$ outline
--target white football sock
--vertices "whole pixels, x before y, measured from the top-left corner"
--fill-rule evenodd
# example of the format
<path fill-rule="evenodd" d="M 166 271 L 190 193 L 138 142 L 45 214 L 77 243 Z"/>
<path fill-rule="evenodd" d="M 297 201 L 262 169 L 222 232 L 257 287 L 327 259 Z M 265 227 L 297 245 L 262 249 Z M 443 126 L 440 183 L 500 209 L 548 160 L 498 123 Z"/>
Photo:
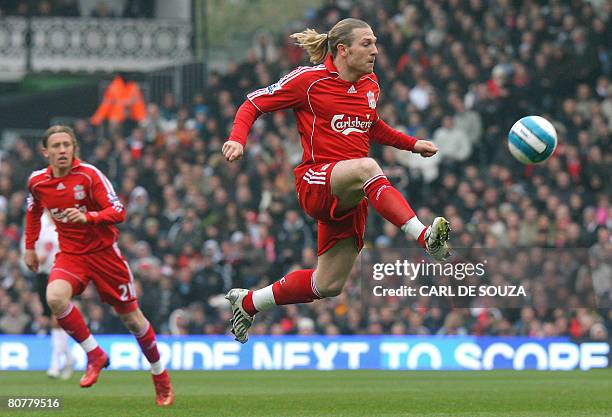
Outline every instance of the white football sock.
<path fill-rule="evenodd" d="M 423 230 L 427 228 L 421 222 L 416 215 L 409 220 L 400 228 L 404 233 L 410 235 L 417 241 Z"/>
<path fill-rule="evenodd" d="M 313 291 L 314 294 L 321 299 L 324 298 L 320 293 L 317 287 L 316 282 L 316 272 L 318 271 L 314 270 L 311 276 L 311 287 Z"/>
<path fill-rule="evenodd" d="M 60 370 L 60 359 L 62 352 L 61 342 L 62 344 L 61 335 L 62 330 L 58 329 L 51 329 L 51 346 L 52 350 L 51 355 L 50 369 L 56 370 Z"/>
<path fill-rule="evenodd" d="M 97 348 L 99 346 L 98 345 L 93 335 L 90 335 L 89 337 L 82 342 L 80 342 L 80 344 L 86 352 L 90 352 Z"/>
<path fill-rule="evenodd" d="M 64 367 L 72 367 L 73 360 L 69 344 L 69 336 L 64 330 L 60 328 L 61 329 L 57 329 L 58 333 L 57 337 L 58 343 L 58 349 L 60 357 L 63 356 L 65 357 Z"/>
<path fill-rule="evenodd" d="M 264 311 L 276 305 L 271 285 L 265 287 L 258 290 L 253 291 L 252 298 L 253 304 L 255 308 L 258 312 Z"/>
<path fill-rule="evenodd" d="M 151 373 L 154 375 L 158 375 L 162 373 L 165 369 L 162 364 L 161 359 L 156 362 L 150 364 L 151 368 Z"/>

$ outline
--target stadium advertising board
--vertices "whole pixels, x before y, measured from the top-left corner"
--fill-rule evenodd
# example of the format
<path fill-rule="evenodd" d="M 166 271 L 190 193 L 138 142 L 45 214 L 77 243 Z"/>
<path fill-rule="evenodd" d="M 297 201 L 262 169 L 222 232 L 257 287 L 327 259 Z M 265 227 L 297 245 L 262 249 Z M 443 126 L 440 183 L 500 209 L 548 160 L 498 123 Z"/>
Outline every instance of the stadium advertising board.
<path fill-rule="evenodd" d="M 576 343 L 567 338 L 478 337 L 462 336 L 348 336 L 329 337 L 308 336 L 253 336 L 245 346 L 222 336 L 186 336 L 182 337 L 160 336 L 158 342 L 162 360 L 170 370 L 283 370 L 304 369 L 327 370 L 366 369 L 391 370 L 478 370 L 511 369 L 564 370 L 604 368 L 610 364 L 610 344 L 606 342 L 590 342 Z M 2 335 L 0 339 L 0 370 L 47 370 L 50 357 L 50 341 L 48 337 Z M 137 370 L 148 369 L 148 363 L 133 338 L 128 335 L 99 335 L 97 340 L 110 356 L 110 370 Z M 77 369 L 84 369 L 87 360 L 81 347 L 73 345 Z"/>

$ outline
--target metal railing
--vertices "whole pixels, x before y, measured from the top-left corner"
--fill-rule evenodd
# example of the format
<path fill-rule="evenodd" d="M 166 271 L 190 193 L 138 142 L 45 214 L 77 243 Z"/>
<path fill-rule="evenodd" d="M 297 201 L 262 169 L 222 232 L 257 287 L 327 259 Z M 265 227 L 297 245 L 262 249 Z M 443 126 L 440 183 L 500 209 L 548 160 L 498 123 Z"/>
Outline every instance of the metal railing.
<path fill-rule="evenodd" d="M 59 17 L 50 18 L 36 17 L 0 18 L 0 73 L 5 77 L 9 74 L 24 74 L 28 71 L 38 72 L 44 71 L 82 72 L 107 71 L 146 71 L 185 62 L 190 62 L 193 58 L 192 41 L 192 24 L 188 21 L 149 19 L 114 19 Z"/>
<path fill-rule="evenodd" d="M 150 102 L 161 103 L 164 95 L 168 92 L 172 92 L 176 99 L 177 103 L 182 104 L 190 103 L 195 93 L 203 91 L 206 83 L 206 67 L 204 62 L 195 61 L 149 72 L 145 75 L 145 82 L 143 88 L 145 85 L 149 96 L 145 95 Z"/>

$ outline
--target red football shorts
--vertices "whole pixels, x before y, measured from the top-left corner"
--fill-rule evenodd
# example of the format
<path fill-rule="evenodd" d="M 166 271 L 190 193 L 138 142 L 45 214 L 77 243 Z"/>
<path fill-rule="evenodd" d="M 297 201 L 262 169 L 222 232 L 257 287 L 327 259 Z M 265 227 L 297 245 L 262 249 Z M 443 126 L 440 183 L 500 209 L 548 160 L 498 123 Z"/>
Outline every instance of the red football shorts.
<path fill-rule="evenodd" d="M 133 311 L 138 307 L 133 278 L 127 262 L 123 257 L 116 243 L 110 247 L 93 253 L 77 255 L 60 252 L 56 255 L 54 265 L 49 276 L 49 282 L 59 279 L 69 282 L 72 286 L 73 296 L 81 294 L 92 280 L 102 301 L 112 305 L 118 313 L 127 313 Z"/>
<path fill-rule="evenodd" d="M 317 254 L 321 255 L 333 247 L 337 241 L 351 237 L 355 237 L 359 252 L 363 247 L 363 243 L 368 209 L 368 201 L 364 198 L 355 208 L 339 212 L 337 208 L 339 201 L 338 197 L 332 194 L 331 182 L 331 173 L 336 162 L 309 165 L 300 178 L 295 179 L 299 203 L 305 213 L 318 221 L 318 231 Z"/>

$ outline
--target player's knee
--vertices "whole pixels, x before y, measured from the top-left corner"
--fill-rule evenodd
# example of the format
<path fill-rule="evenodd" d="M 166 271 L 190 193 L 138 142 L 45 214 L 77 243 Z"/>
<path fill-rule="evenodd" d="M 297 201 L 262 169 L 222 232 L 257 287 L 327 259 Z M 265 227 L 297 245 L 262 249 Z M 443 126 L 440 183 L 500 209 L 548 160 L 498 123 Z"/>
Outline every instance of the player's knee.
<path fill-rule="evenodd" d="M 126 326 L 131 333 L 136 334 L 140 333 L 142 329 L 142 327 L 137 321 L 133 320 L 125 323 Z"/>
<path fill-rule="evenodd" d="M 137 319 L 133 317 L 128 317 L 130 318 L 124 318 L 123 320 L 124 324 L 131 333 L 139 333 L 141 329 L 140 323 Z"/>
<path fill-rule="evenodd" d="M 58 315 L 65 311 L 68 307 L 70 302 L 70 297 L 63 294 L 59 292 L 51 291 L 47 291 L 47 303 L 52 312 L 56 315 Z"/>
<path fill-rule="evenodd" d="M 317 289 L 320 295 L 324 298 L 330 298 L 335 297 L 341 294 L 344 286 L 344 282 L 332 281 L 334 282 L 327 283 L 320 286 L 317 282 Z"/>
<path fill-rule="evenodd" d="M 362 175 L 362 179 L 365 181 L 374 176 L 382 173 L 382 170 L 378 164 L 374 159 L 367 157 L 369 158 L 361 158 L 359 161 L 359 168 L 358 166 L 359 171 Z"/>
<path fill-rule="evenodd" d="M 54 280 L 47 285 L 46 293 L 47 304 L 53 313 L 55 315 L 59 315 L 66 311 L 70 304 L 70 300 L 72 296 L 72 288 L 69 283 L 63 280 Z"/>
<path fill-rule="evenodd" d="M 139 314 L 139 311 L 135 311 L 127 314 L 121 314 L 120 316 L 124 324 L 131 333 L 137 334 L 141 332 L 146 324 L 146 321 L 142 315 L 143 314 Z"/>

